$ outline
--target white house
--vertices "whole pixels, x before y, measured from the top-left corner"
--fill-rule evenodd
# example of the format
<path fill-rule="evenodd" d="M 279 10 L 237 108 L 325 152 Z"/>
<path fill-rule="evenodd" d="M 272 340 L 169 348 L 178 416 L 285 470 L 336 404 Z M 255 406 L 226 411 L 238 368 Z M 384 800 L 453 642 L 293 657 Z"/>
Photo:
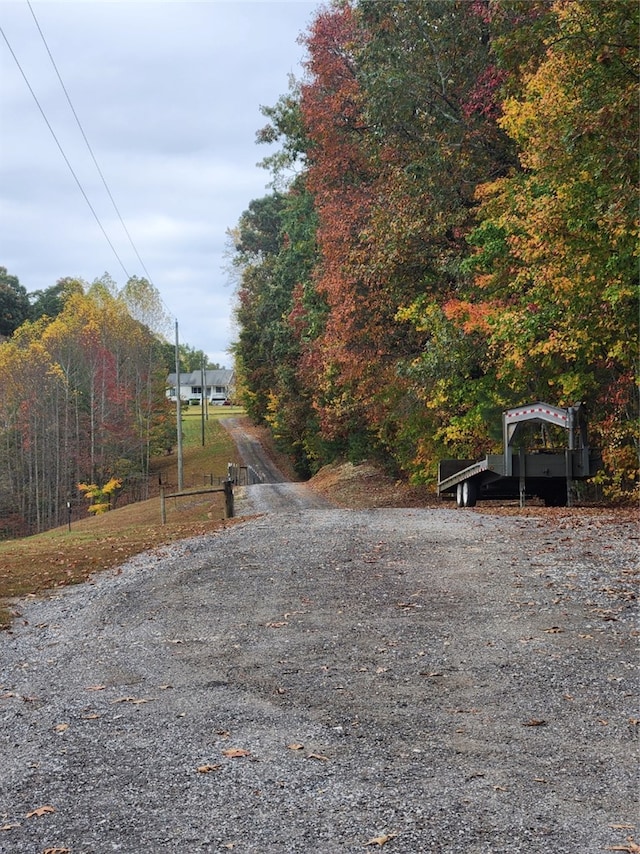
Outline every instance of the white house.
<path fill-rule="evenodd" d="M 201 370 L 179 374 L 179 383 L 176 383 L 176 373 L 168 374 L 166 382 L 167 386 L 166 396 L 172 401 L 176 402 L 176 389 L 179 384 L 179 395 L 182 401 L 189 402 L 200 405 L 204 396 L 209 403 L 221 405 L 230 400 L 233 395 L 234 371 L 227 369 L 206 369 L 204 373 L 204 388 L 203 384 L 203 374 Z"/>

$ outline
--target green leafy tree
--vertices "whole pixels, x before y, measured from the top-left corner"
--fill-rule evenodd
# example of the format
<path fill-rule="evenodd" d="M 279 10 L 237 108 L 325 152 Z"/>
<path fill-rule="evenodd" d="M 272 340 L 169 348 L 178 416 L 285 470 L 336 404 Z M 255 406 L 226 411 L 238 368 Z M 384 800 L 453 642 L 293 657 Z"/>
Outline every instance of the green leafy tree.
<path fill-rule="evenodd" d="M 21 285 L 17 276 L 9 274 L 6 267 L 0 267 L 0 336 L 8 337 L 29 317 L 30 307 L 26 289 Z"/>

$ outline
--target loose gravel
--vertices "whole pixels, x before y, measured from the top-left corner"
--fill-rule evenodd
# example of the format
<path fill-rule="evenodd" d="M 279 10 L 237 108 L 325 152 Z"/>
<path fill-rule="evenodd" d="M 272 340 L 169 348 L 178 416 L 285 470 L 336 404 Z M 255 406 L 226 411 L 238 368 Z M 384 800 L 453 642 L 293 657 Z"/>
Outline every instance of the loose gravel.
<path fill-rule="evenodd" d="M 419 852 L 562 854 L 630 850 L 640 837 L 637 766 L 639 739 L 637 626 L 637 530 L 631 522 L 575 510 L 560 520 L 438 508 L 350 510 L 281 508 L 212 534 L 143 555 L 89 583 L 57 592 L 42 601 L 24 601 L 12 632 L 0 635 L 0 852 L 7 854 L 141 852 L 355 852 L 383 847 L 392 854 Z"/>

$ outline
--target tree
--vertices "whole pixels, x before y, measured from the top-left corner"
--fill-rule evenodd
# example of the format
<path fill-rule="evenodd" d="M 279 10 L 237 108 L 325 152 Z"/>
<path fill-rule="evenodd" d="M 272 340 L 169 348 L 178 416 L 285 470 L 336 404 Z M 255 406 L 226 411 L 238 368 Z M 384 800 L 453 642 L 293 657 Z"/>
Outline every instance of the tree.
<path fill-rule="evenodd" d="M 562 406 L 586 398 L 605 452 L 627 484 L 635 477 L 638 411 L 635 358 L 637 350 L 637 152 L 638 8 L 628 0 L 352 0 L 321 9 L 306 34 L 306 76 L 264 114 L 271 120 L 259 138 L 283 144 L 280 152 L 265 159 L 280 192 L 250 207 L 236 233 L 237 262 L 241 270 L 236 355 L 249 410 L 305 456 L 310 469 L 339 454 L 357 457 L 379 454 L 419 479 L 435 479 L 438 457 L 478 455 L 501 440 L 491 432 L 501 409 L 540 396 Z M 297 173 L 294 182 L 281 183 L 291 170 Z"/>
<path fill-rule="evenodd" d="M 9 337 L 29 316 L 30 308 L 26 290 L 20 283 L 18 277 L 9 274 L 6 267 L 0 267 L 0 336 Z"/>
<path fill-rule="evenodd" d="M 81 282 L 72 278 L 62 278 L 54 285 L 44 290 L 36 291 L 29 294 L 29 299 L 31 304 L 30 319 L 37 320 L 44 316 L 53 319 L 63 310 L 66 298 L 74 293 L 83 292 L 83 286 Z"/>
<path fill-rule="evenodd" d="M 604 453 L 612 467 L 631 469 L 628 481 L 634 477 L 635 462 L 629 464 L 626 447 L 638 448 L 635 355 L 638 349 L 637 250 L 637 154 L 638 4 L 616 0 L 569 0 L 553 4 L 538 64 L 523 71 L 518 93 L 506 99 L 501 124 L 517 144 L 521 169 L 478 189 L 480 223 L 470 240 L 479 250 L 474 262 L 475 288 L 471 301 L 450 303 L 446 312 L 468 329 L 482 329 L 488 335 L 492 369 L 514 399 L 535 394 L 563 405 L 585 399 L 592 410 L 594 427 L 609 450 Z"/>
<path fill-rule="evenodd" d="M 77 496 L 77 483 L 91 482 L 100 490 L 114 477 L 122 480 L 123 489 L 143 498 L 138 481 L 147 474 L 151 452 L 172 443 L 171 433 L 176 433 L 165 396 L 165 373 L 159 340 L 145 325 L 133 317 L 108 278 L 104 277 L 88 289 L 74 288 L 66 295 L 62 311 L 52 320 L 47 317 L 24 322 L 0 348 L 0 491 L 0 505 L 17 509 L 26 527 L 37 531 L 61 523 L 66 514 L 66 502 Z"/>

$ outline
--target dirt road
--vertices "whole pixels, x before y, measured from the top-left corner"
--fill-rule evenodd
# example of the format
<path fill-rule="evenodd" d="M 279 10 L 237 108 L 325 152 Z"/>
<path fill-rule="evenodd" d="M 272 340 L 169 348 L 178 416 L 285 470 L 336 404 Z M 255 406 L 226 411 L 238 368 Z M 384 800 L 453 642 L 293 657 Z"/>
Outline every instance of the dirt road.
<path fill-rule="evenodd" d="M 12 633 L 0 636 L 0 851 L 4 854 L 154 852 L 355 852 L 383 848 L 391 854 L 525 854 L 595 854 L 606 850 L 633 851 L 638 839 L 638 760 L 637 553 L 637 527 L 627 518 L 576 510 L 550 516 L 495 517 L 477 510 L 419 508 L 354 511 L 299 506 L 237 522 L 225 532 L 188 541 L 133 560 L 119 570 L 41 601 L 25 602 Z"/>

